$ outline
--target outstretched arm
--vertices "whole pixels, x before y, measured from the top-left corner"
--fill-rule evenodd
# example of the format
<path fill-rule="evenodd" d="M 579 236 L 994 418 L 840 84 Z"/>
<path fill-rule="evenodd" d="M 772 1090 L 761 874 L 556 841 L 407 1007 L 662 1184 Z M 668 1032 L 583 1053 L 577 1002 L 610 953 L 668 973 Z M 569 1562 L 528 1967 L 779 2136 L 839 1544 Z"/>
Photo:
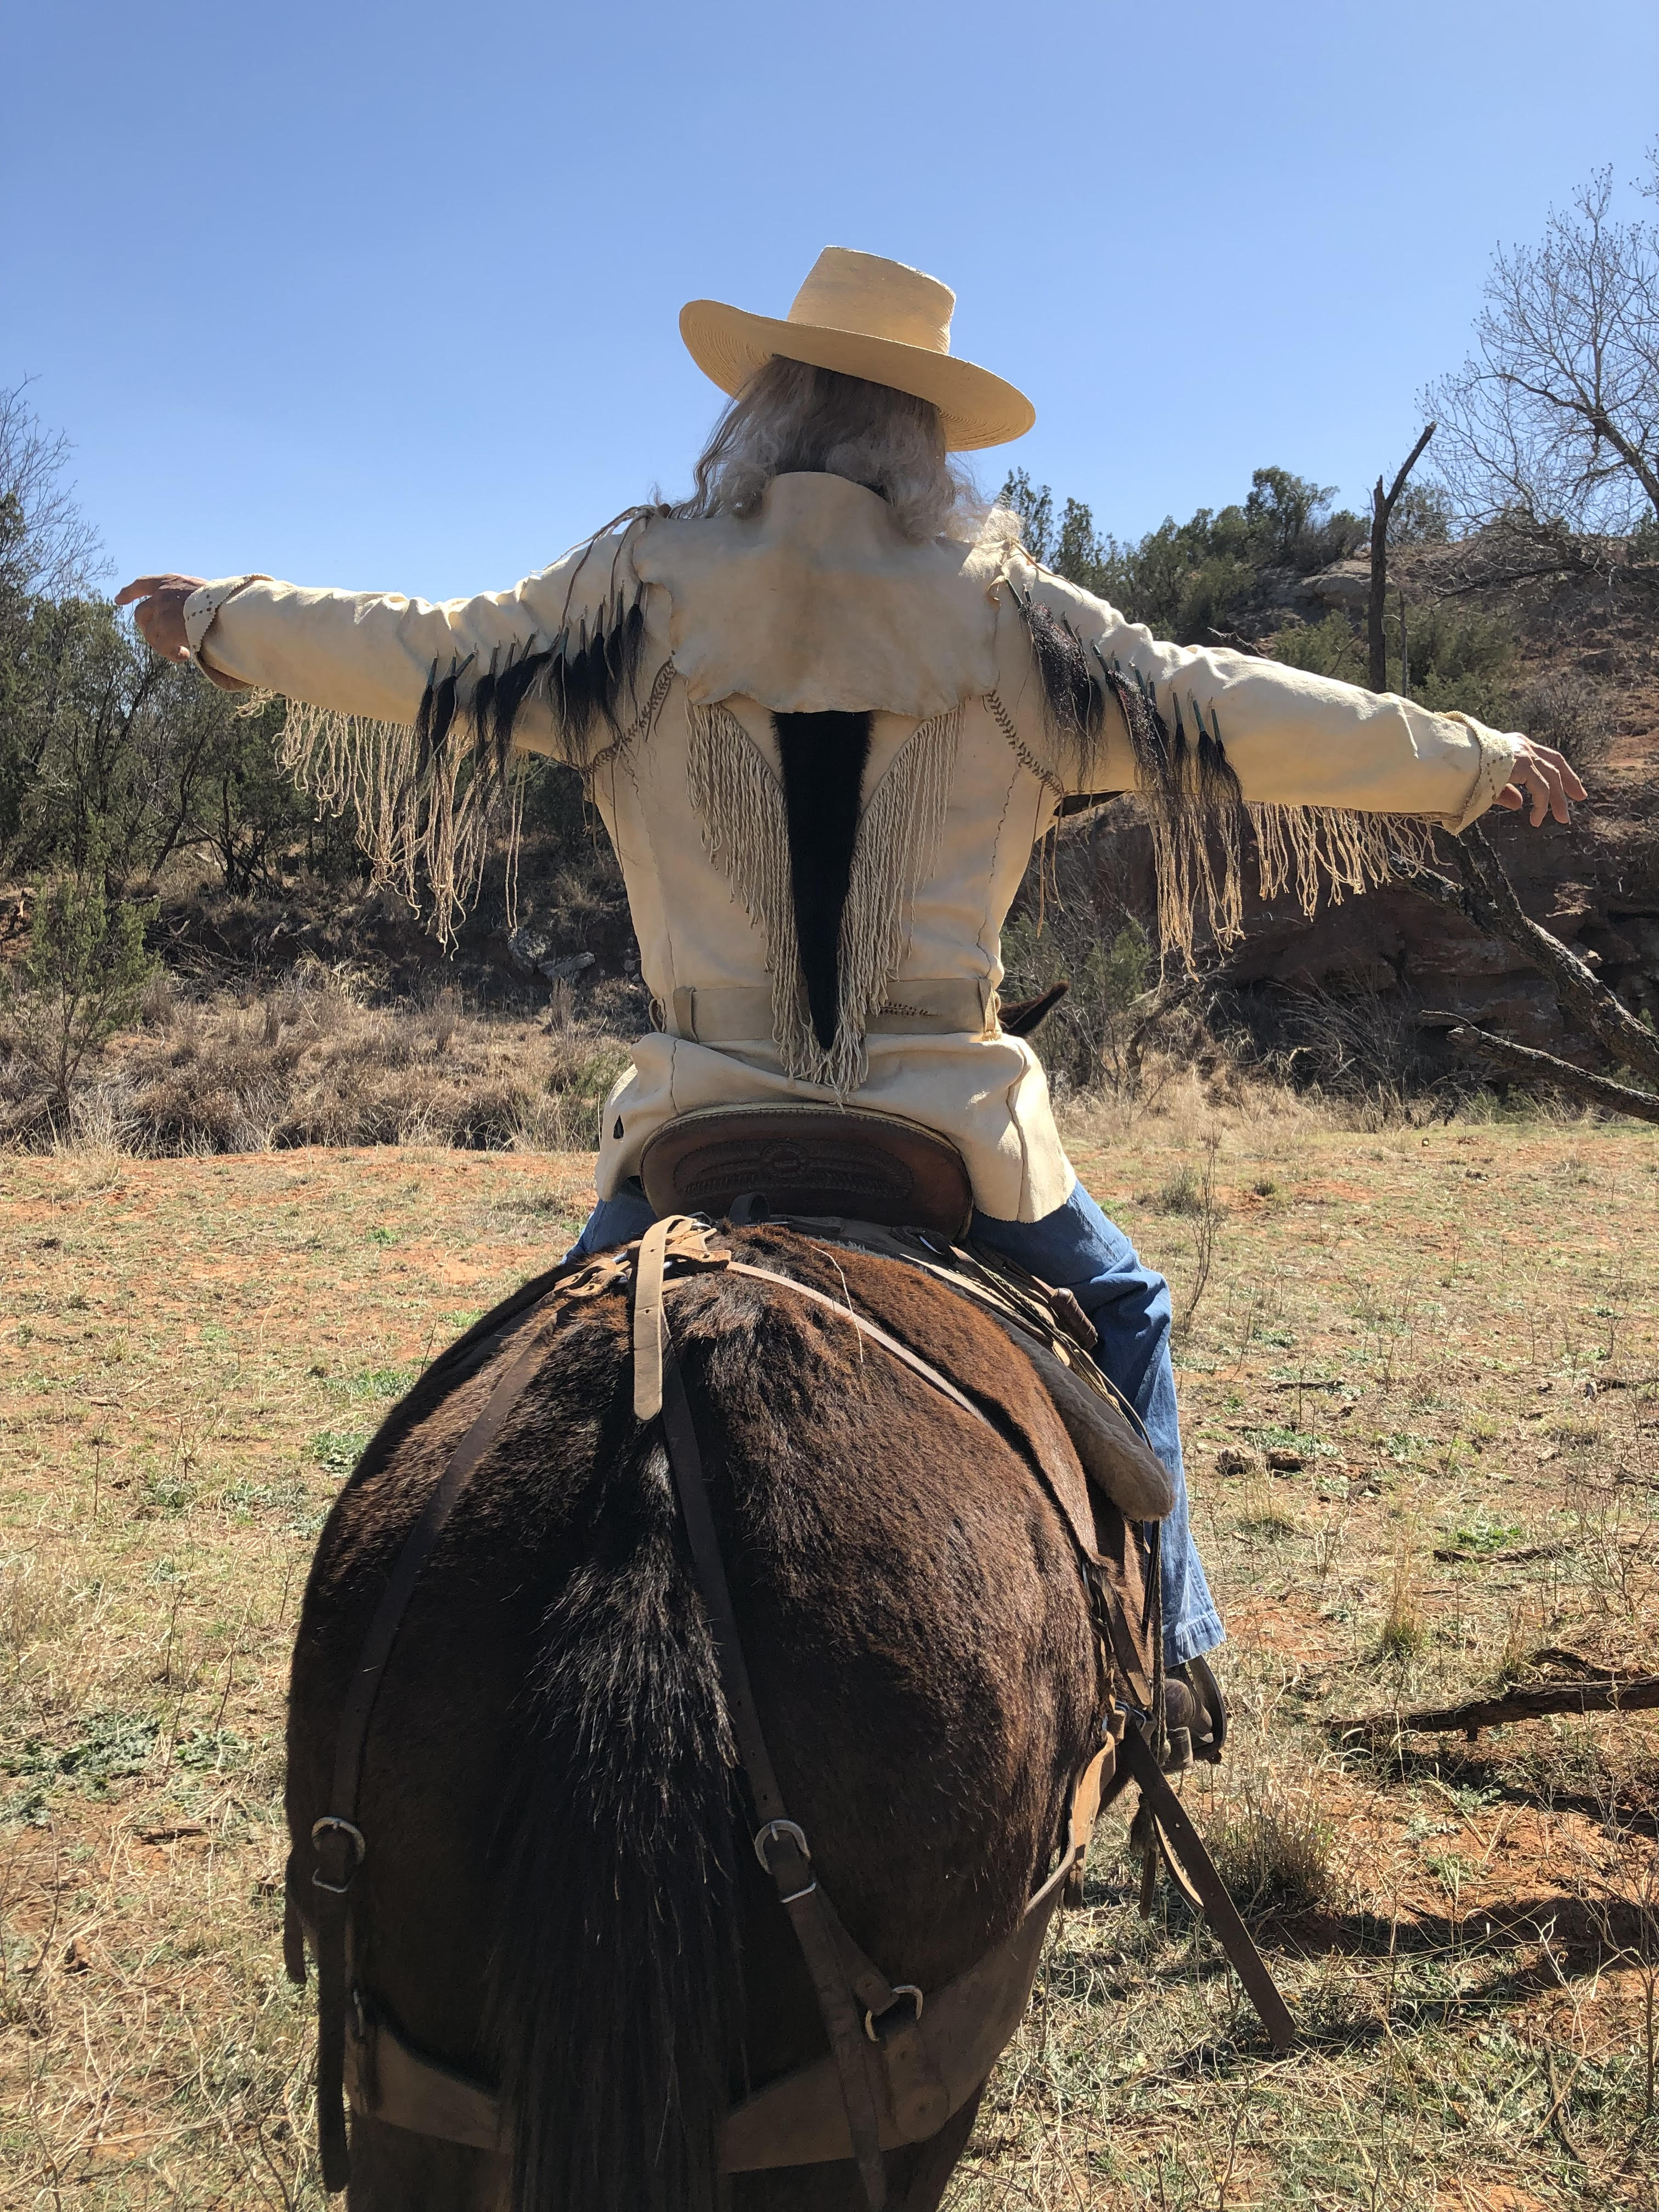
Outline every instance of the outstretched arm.
<path fill-rule="evenodd" d="M 1494 732 L 1466 715 L 1436 714 L 1402 696 L 1377 694 L 1264 658 L 1233 651 L 1170 645 L 1090 595 L 1045 574 L 1036 581 L 1032 597 L 1072 629 L 1092 672 L 1139 694 L 1170 733 L 1218 745 L 1246 799 L 1279 805 L 1430 816 L 1461 830 L 1495 803 L 1513 811 L 1529 806 L 1533 824 L 1568 819 L 1568 803 L 1586 796 L 1582 783 L 1561 754 L 1518 734 Z"/>
<path fill-rule="evenodd" d="M 507 592 L 436 604 L 392 594 L 307 589 L 258 575 L 215 581 L 173 574 L 139 577 L 124 589 L 117 604 L 133 605 L 139 629 L 155 650 L 173 661 L 194 658 L 205 674 L 227 689 L 265 689 L 306 703 L 380 723 L 413 724 L 429 688 L 448 684 L 452 697 L 472 697 L 487 678 L 499 699 L 508 672 L 589 650 L 636 601 L 640 591 L 623 534 L 600 538 Z M 556 737 L 544 697 L 525 696 L 513 717 L 514 741 L 551 748 Z"/>

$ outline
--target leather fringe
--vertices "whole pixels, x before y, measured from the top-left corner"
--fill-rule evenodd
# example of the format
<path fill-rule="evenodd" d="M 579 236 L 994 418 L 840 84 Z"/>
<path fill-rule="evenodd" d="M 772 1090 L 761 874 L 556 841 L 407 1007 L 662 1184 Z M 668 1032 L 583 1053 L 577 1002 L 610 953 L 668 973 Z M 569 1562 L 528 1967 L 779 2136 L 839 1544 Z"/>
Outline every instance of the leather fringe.
<path fill-rule="evenodd" d="M 1394 879 L 1393 856 L 1422 866 L 1433 858 L 1435 823 L 1428 817 L 1249 803 L 1246 808 L 1254 835 L 1261 893 L 1265 901 L 1294 890 L 1304 916 L 1313 917 L 1322 896 L 1338 905 L 1350 891 L 1357 896 Z"/>
<path fill-rule="evenodd" d="M 1432 851 L 1433 823 L 1424 817 L 1244 801 L 1212 708 L 1207 729 L 1195 703 L 1189 701 L 1190 732 L 1179 692 L 1170 687 L 1167 716 L 1152 684 L 1092 647 L 1103 686 L 1117 702 L 1127 729 L 1152 840 L 1160 945 L 1193 967 L 1196 938 L 1206 932 L 1224 951 L 1243 936 L 1243 860 L 1253 844 L 1260 896 L 1266 902 L 1293 890 L 1305 915 L 1312 917 L 1322 896 L 1333 904 L 1391 880 L 1391 855 L 1425 856 Z"/>
<path fill-rule="evenodd" d="M 962 723 L 959 707 L 918 725 L 862 809 L 841 927 L 839 948 L 839 1018 L 833 1043 L 826 1049 L 814 1032 L 806 999 L 795 925 L 786 811 L 781 785 L 730 709 L 689 702 L 690 793 L 709 854 L 765 937 L 772 986 L 774 1035 L 786 1073 L 844 1097 L 861 1085 L 868 1072 L 866 1034 L 908 949 L 915 896 L 937 861 Z"/>
<path fill-rule="evenodd" d="M 417 913 L 430 902 L 430 925 L 442 944 L 453 944 L 493 850 L 504 849 L 510 924 L 514 923 L 524 774 L 511 755 L 514 728 L 527 702 L 544 702 L 558 735 L 560 757 L 588 777 L 649 734 L 672 678 L 672 661 L 659 670 L 643 708 L 624 726 L 620 710 L 635 699 L 644 628 L 641 595 L 628 605 L 619 598 L 601 617 L 584 614 L 544 649 L 532 639 L 508 651 L 467 686 L 471 659 L 434 665 L 414 724 L 390 724 L 290 700 L 277 748 L 280 764 L 323 810 L 337 817 L 350 810 L 374 884 L 393 887 Z M 611 742 L 595 750 L 594 739 L 608 729 Z"/>

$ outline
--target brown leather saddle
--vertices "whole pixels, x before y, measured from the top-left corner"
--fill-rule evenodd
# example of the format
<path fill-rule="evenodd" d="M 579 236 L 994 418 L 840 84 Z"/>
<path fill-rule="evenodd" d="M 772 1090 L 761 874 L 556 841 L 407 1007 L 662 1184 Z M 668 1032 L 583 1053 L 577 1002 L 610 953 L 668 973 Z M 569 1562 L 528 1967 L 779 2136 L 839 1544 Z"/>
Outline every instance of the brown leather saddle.
<path fill-rule="evenodd" d="M 1097 1334 L 1072 1293 L 1043 1284 L 968 1239 L 973 1208 L 971 1183 L 962 1156 L 949 1139 L 906 1119 L 878 1112 L 792 1103 L 702 1109 L 668 1122 L 645 1147 L 641 1170 L 646 1194 L 659 1218 L 690 1212 L 717 1218 L 770 1218 L 917 1266 L 987 1307 L 1036 1368 L 1089 1479 L 1128 1517 L 1159 1522 L 1174 1505 L 1174 1482 L 1152 1449 L 1136 1414 L 1091 1358 Z"/>
<path fill-rule="evenodd" d="M 646 1146 L 640 1171 L 647 1195 L 659 1217 L 690 1212 L 727 1218 L 738 1198 L 753 1195 L 775 1214 L 845 1218 L 891 1226 L 929 1229 L 957 1241 L 966 1234 L 973 1208 L 972 1188 L 961 1154 L 948 1139 L 906 1118 L 860 1109 L 785 1103 L 773 1105 L 709 1108 L 678 1116 L 660 1128 Z"/>

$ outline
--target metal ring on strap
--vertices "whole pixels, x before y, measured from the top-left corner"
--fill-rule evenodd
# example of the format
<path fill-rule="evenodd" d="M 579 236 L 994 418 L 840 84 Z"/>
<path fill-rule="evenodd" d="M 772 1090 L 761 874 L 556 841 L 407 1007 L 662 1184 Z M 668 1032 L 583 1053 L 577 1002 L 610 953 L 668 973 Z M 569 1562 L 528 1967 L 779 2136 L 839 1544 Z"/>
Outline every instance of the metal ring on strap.
<path fill-rule="evenodd" d="M 319 1869 L 313 1871 L 313 1886 L 334 1895 L 344 1895 L 349 1887 L 351 1881 L 367 1856 L 366 1839 L 361 1830 L 350 1821 L 337 1815 L 325 1815 L 313 1823 L 311 1832 L 313 1845 L 320 1852 L 325 1833 L 339 1835 L 349 1845 L 353 1854 L 349 1865 L 345 1869 L 345 1881 L 337 1883 L 325 1881 Z"/>
<path fill-rule="evenodd" d="M 773 1873 L 767 1854 L 767 1845 L 780 1834 L 788 1836 L 809 1867 L 811 1863 L 811 1854 L 804 1832 L 798 1824 L 787 1819 L 779 1818 L 768 1822 L 754 1837 L 754 1846 L 757 1858 L 769 1875 Z M 815 1876 L 799 1889 L 780 1895 L 780 1902 L 787 1906 L 813 1893 L 817 1887 Z"/>
<path fill-rule="evenodd" d="M 913 1984 L 895 1984 L 893 1990 L 895 2001 L 908 1996 L 913 2003 L 913 2021 L 920 2021 L 924 2008 L 924 1996 L 921 1988 Z M 864 2017 L 865 2032 L 871 2043 L 880 2043 L 876 2016 L 872 2009 L 866 2009 Z"/>

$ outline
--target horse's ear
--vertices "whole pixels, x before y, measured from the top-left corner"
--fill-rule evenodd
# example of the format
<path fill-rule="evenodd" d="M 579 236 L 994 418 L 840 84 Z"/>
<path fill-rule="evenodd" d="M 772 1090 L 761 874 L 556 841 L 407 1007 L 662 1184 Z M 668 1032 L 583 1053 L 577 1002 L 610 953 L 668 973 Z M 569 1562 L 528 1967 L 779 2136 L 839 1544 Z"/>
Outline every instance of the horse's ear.
<path fill-rule="evenodd" d="M 1023 1038 L 1030 1036 L 1071 989 L 1069 979 L 1061 979 L 1037 997 L 1002 1005 L 1000 1009 L 1000 1024 L 1005 1033 Z"/>

